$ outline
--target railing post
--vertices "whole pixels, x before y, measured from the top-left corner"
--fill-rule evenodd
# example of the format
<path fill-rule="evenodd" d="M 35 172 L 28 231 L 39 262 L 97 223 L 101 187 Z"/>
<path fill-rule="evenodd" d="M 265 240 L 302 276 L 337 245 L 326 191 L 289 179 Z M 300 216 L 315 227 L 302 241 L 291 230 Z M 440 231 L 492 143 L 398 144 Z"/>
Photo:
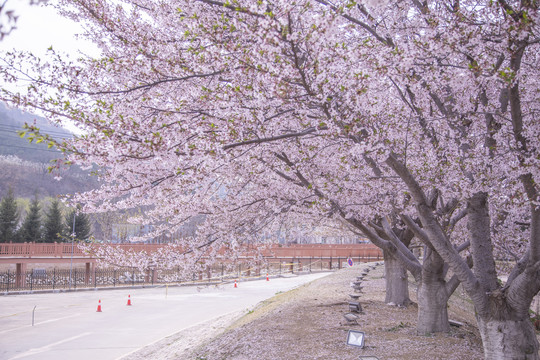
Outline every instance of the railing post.
<path fill-rule="evenodd" d="M 7 275 L 7 287 L 6 292 L 9 292 L 10 276 L 10 272 L 8 268 Z"/>
<path fill-rule="evenodd" d="M 52 285 L 53 285 L 52 287 L 54 291 L 55 288 L 56 268 L 53 268 L 53 274 Z"/>
<path fill-rule="evenodd" d="M 85 286 L 88 286 L 90 281 L 90 263 L 86 263 L 85 266 L 85 280 L 84 282 Z"/>
<path fill-rule="evenodd" d="M 136 285 L 135 284 L 134 273 L 134 268 L 132 268 L 132 286 Z"/>
<path fill-rule="evenodd" d="M 18 287 L 22 289 L 26 288 L 26 274 L 27 264 L 25 263 L 17 263 L 16 266 L 16 273 L 15 277 L 16 277 L 15 287 Z"/>
<path fill-rule="evenodd" d="M 76 289 L 77 285 L 77 271 L 75 267 L 74 269 L 74 276 L 73 278 L 74 282 L 73 280 L 74 289 Z"/>

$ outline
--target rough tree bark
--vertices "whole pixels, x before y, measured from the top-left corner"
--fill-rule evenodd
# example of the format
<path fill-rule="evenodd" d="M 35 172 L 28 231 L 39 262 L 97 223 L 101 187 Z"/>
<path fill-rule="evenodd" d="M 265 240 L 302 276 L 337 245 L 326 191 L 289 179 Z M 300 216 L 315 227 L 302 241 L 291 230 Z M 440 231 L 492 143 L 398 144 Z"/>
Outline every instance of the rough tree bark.
<path fill-rule="evenodd" d="M 480 304 L 475 303 L 477 321 L 482 340 L 486 359 L 540 359 L 538 352 L 539 346 L 535 331 L 529 318 L 529 310 L 534 294 L 525 288 L 520 288 L 519 283 L 507 281 L 506 287 L 502 288 L 498 285 L 490 235 L 490 219 L 488 209 L 487 193 L 476 193 L 469 201 L 468 207 L 469 217 L 469 231 L 473 243 L 472 252 L 474 264 L 474 271 L 481 289 L 488 297 Z M 521 274 L 519 279 L 522 281 L 531 276 L 538 278 L 539 272 L 529 268 Z M 527 286 L 527 280 L 522 285 Z"/>
<path fill-rule="evenodd" d="M 383 250 L 385 273 L 386 292 L 385 303 L 390 305 L 407 306 L 411 303 L 408 286 L 408 277 L 406 268 L 399 260 L 399 259 L 387 250 Z"/>
<path fill-rule="evenodd" d="M 508 314 L 508 318 L 499 320 L 493 319 L 486 321 L 483 317 L 477 316 L 477 321 L 482 340 L 485 359 L 495 360 L 524 359 L 528 360 L 539 359 L 538 352 L 538 343 L 534 328 L 528 317 L 521 320 L 515 320 L 517 316 Z"/>
<path fill-rule="evenodd" d="M 391 227 L 387 221 L 383 218 L 382 223 L 383 231 L 390 240 L 404 256 L 398 257 L 404 266 L 407 266 L 415 278 L 418 285 L 417 293 L 418 305 L 418 312 L 417 333 L 421 335 L 439 332 L 448 332 L 450 328 L 447 311 L 447 304 L 448 300 L 459 284 L 458 277 L 452 276 L 448 281 L 446 278 L 448 268 L 441 257 L 434 251 L 424 239 L 420 238 L 420 240 L 427 244 L 424 254 L 424 258 L 421 265 L 409 248 L 401 245 L 405 241 L 399 241 L 407 234 L 407 238 L 409 244 L 413 236 L 416 225 L 406 223 L 408 230 L 399 232 L 399 238 L 396 234 L 397 229 Z M 469 245 L 466 243 L 457 249 L 459 251 L 466 249 Z M 436 203 L 436 198 L 434 197 L 432 203 Z"/>
<path fill-rule="evenodd" d="M 421 280 L 418 285 L 417 295 L 418 301 L 418 311 L 417 334 L 424 335 L 439 332 L 448 332 L 450 328 L 448 320 L 447 305 L 448 300 L 455 289 L 449 288 L 445 278 L 446 273 L 444 263 L 441 257 L 435 252 L 427 247 L 422 266 L 422 275 Z"/>
<path fill-rule="evenodd" d="M 411 218 L 402 217 L 409 227 L 413 227 L 416 235 L 424 241 L 428 241 L 462 283 L 474 304 L 478 323 L 483 343 L 486 359 L 516 359 L 539 360 L 539 346 L 534 329 L 529 319 L 529 310 L 533 297 L 540 289 L 540 264 L 538 251 L 534 251 L 535 246 L 539 241 L 539 234 L 532 230 L 529 250 L 518 263 L 510 275 L 506 284 L 502 288 L 498 283 L 494 269 L 494 260 L 490 231 L 490 218 L 486 193 L 475 193 L 468 202 L 468 223 L 474 267 L 474 273 L 446 236 L 434 213 L 434 209 L 430 206 L 422 189 L 408 170 L 394 155 L 390 155 L 387 162 L 407 185 L 415 202 L 422 227 L 416 226 Z M 540 222 L 540 208 L 531 204 L 531 226 L 534 230 Z"/>
<path fill-rule="evenodd" d="M 363 232 L 373 243 L 382 248 L 385 255 L 385 263 L 387 258 L 391 261 L 389 266 L 393 267 L 396 261 L 411 273 L 418 284 L 418 313 L 417 334 L 423 334 L 449 331 L 449 327 L 447 311 L 447 301 L 459 284 L 458 278 L 454 276 L 446 282 L 445 277 L 448 268 L 440 256 L 430 248 L 426 247 L 424 260 L 422 265 L 402 240 L 406 237 L 410 243 L 412 231 L 405 237 L 406 231 L 398 232 L 400 236 L 396 234 L 396 229 L 391 227 L 387 220 L 383 219 L 380 226 L 373 224 L 367 227 L 355 220 L 349 221 Z M 389 280 L 387 275 L 387 289 L 395 285 L 388 284 Z M 459 250 L 465 249 L 468 245 L 464 245 Z M 406 224 L 409 229 L 412 225 Z"/>

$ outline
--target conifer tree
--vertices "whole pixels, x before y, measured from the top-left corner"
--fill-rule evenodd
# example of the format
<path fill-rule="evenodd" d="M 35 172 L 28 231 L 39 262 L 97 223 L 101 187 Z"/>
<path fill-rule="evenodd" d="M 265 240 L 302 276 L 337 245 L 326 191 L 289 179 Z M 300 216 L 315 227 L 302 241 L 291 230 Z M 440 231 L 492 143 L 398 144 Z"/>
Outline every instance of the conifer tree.
<path fill-rule="evenodd" d="M 51 204 L 49 209 L 45 216 L 44 230 L 43 235 L 43 241 L 51 243 L 54 242 L 61 241 L 60 235 L 63 231 L 62 214 L 60 209 L 58 200 L 54 199 Z"/>
<path fill-rule="evenodd" d="M 13 193 L 10 187 L 7 195 L 3 197 L 0 203 L 0 242 L 15 242 L 18 240 L 17 237 L 16 228 L 18 220 L 18 216 L 17 207 Z"/>
<path fill-rule="evenodd" d="M 38 197 L 36 193 L 30 205 L 29 211 L 21 227 L 20 232 L 20 237 L 21 241 L 26 242 L 42 242 L 42 226 L 40 210 L 41 210 Z"/>
<path fill-rule="evenodd" d="M 80 240 L 87 240 L 91 235 L 91 231 L 90 222 L 88 216 L 76 209 L 73 209 L 65 216 L 64 236 L 69 239 L 71 238 L 73 231 L 75 234 L 75 239 Z"/>

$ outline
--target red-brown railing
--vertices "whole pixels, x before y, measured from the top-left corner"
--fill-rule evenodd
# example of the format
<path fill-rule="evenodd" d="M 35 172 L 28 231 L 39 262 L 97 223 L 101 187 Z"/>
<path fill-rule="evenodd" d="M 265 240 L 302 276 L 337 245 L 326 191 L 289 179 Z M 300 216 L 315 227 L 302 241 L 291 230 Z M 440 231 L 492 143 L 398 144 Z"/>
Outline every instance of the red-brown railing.
<path fill-rule="evenodd" d="M 287 258 L 304 257 L 340 257 L 344 258 L 351 257 L 382 257 L 382 251 L 374 245 L 365 244 L 308 244 L 281 246 L 282 245 L 274 245 L 262 252 L 265 257 Z M 0 243 L 0 257 L 27 258 L 39 257 L 42 258 L 60 258 L 73 256 L 78 257 L 85 257 L 92 258 L 92 255 L 85 253 L 75 245 L 74 246 L 70 243 Z M 97 246 L 112 246 L 119 247 L 126 250 L 153 252 L 167 245 L 163 244 L 102 244 Z"/>
<path fill-rule="evenodd" d="M 336 258 L 340 257 L 344 258 L 351 257 L 382 257 L 382 251 L 374 245 L 369 243 L 365 243 L 361 244 L 305 244 L 282 246 L 274 245 L 269 250 L 262 252 L 265 256 L 278 258 L 283 257 L 287 258 L 302 257 L 332 257 Z"/>
<path fill-rule="evenodd" d="M 77 257 L 92 257 L 91 255 L 86 253 L 75 244 L 67 243 L 0 243 L 0 257 L 20 257 L 24 258 L 41 257 L 59 257 L 59 258 L 72 256 L 72 254 Z M 152 252 L 166 245 L 160 244 L 116 244 L 113 246 L 118 246 L 125 249 L 132 249 L 138 251 L 144 250 L 148 252 Z M 109 245 L 94 245 L 97 246 L 111 246 Z"/>

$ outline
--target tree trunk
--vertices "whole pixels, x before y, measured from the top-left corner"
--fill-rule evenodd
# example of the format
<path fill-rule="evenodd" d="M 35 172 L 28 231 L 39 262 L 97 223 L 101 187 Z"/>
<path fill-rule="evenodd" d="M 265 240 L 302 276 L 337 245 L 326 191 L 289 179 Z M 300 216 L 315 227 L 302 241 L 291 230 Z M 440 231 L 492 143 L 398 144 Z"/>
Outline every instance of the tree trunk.
<path fill-rule="evenodd" d="M 539 360 L 540 358 L 538 353 L 539 345 L 534 328 L 529 319 L 519 320 L 510 319 L 506 320 L 485 320 L 477 316 L 478 327 L 481 335 L 484 351 L 485 360 Z"/>
<path fill-rule="evenodd" d="M 448 299 L 455 288 L 449 285 L 445 279 L 445 269 L 443 259 L 435 252 L 428 248 L 425 252 L 422 267 L 422 275 L 417 289 L 418 306 L 417 335 L 423 335 L 440 332 L 447 332 L 451 329 L 448 320 L 447 305 Z"/>
<path fill-rule="evenodd" d="M 417 294 L 418 302 L 418 311 L 417 334 L 420 335 L 425 335 L 438 332 L 448 332 L 450 328 L 448 320 L 447 305 L 449 296 L 447 293 L 446 282 L 435 279 L 429 280 L 430 276 L 423 276 L 422 281 L 419 285 Z"/>
<path fill-rule="evenodd" d="M 406 306 L 411 303 L 409 295 L 407 273 L 406 269 L 397 258 L 393 256 L 387 251 L 383 251 L 386 282 L 386 292 L 385 303 L 395 305 Z"/>

